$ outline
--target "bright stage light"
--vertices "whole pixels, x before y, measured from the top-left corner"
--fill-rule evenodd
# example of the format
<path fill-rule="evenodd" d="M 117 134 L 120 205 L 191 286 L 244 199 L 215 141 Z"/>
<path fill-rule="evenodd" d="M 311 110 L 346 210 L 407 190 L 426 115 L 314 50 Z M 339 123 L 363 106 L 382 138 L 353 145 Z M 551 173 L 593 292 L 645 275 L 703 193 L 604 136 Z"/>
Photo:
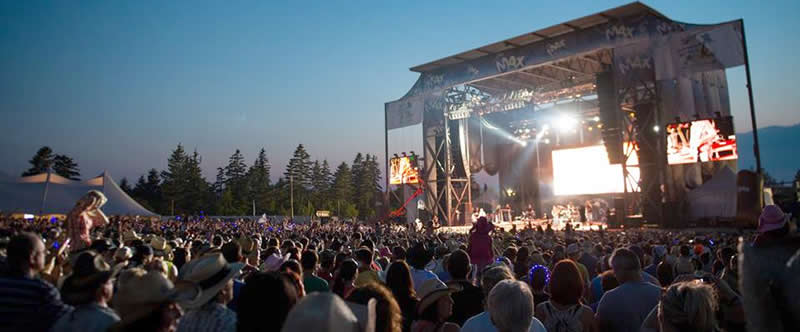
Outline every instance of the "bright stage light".
<path fill-rule="evenodd" d="M 527 142 L 525 141 L 519 141 L 518 143 L 522 146 L 524 147 L 527 146 Z"/>
<path fill-rule="evenodd" d="M 549 125 L 545 124 L 544 124 L 541 129 L 543 133 L 544 132 L 550 129 Z"/>
<path fill-rule="evenodd" d="M 563 116 L 557 120 L 556 125 L 556 126 L 560 131 L 565 132 L 569 131 L 574 129 L 577 124 L 577 120 L 569 116 Z"/>
<path fill-rule="evenodd" d="M 600 121 L 600 117 L 598 116 L 594 116 L 592 120 L 596 122 L 599 122 Z"/>
<path fill-rule="evenodd" d="M 546 144 L 550 144 L 550 139 L 548 138 L 549 139 L 545 139 L 544 142 Z"/>
<path fill-rule="evenodd" d="M 654 132 L 658 132 L 660 131 L 660 127 L 657 125 L 653 127 Z"/>
<path fill-rule="evenodd" d="M 565 195 L 572 195 L 618 193 L 624 192 L 624 186 L 622 168 L 620 164 L 610 164 L 606 150 L 603 145 L 596 145 L 587 147 L 557 150 L 552 151 L 553 173 L 553 182 L 554 194 L 558 196 Z M 638 182 L 639 176 L 639 167 L 627 167 L 633 182 Z M 633 166 L 639 162 L 633 153 L 627 164 Z"/>

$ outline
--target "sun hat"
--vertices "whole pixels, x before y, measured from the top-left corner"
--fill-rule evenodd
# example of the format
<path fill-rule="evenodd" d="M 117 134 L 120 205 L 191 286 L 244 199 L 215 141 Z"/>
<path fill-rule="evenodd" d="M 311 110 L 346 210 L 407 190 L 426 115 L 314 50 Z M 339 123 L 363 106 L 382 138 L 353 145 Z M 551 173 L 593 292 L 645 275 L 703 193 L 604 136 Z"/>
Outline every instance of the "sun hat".
<path fill-rule="evenodd" d="M 132 258 L 133 256 L 133 252 L 131 248 L 126 246 L 122 246 L 116 250 L 114 254 L 114 258 L 120 260 L 128 260 Z"/>
<path fill-rule="evenodd" d="M 108 264 L 104 261 L 103 257 L 92 250 L 81 252 L 74 261 L 72 274 L 64 280 L 61 290 L 62 298 L 69 303 L 83 303 L 91 301 L 97 288 L 111 279 L 114 273 Z"/>
<path fill-rule="evenodd" d="M 758 231 L 760 233 L 776 230 L 782 228 L 786 224 L 790 217 L 790 215 L 784 213 L 778 206 L 774 205 L 768 205 L 764 207 L 759 218 Z"/>
<path fill-rule="evenodd" d="M 221 253 L 215 253 L 198 258 L 187 263 L 181 268 L 180 280 L 188 281 L 198 285 L 203 292 L 197 298 L 180 303 L 187 309 L 192 309 L 200 307 L 216 296 L 219 291 L 225 286 L 227 282 L 237 276 L 245 264 L 238 262 L 229 264 Z"/>
<path fill-rule="evenodd" d="M 155 256 L 164 256 L 172 250 L 172 246 L 168 244 L 167 240 L 165 238 L 158 236 L 154 236 L 149 243 L 153 250 Z"/>
<path fill-rule="evenodd" d="M 374 331 L 375 313 L 374 300 L 367 306 L 346 302 L 336 295 L 328 292 L 315 292 L 304 297 L 294 306 L 287 316 L 282 331 L 315 331 L 370 332 Z"/>
<path fill-rule="evenodd" d="M 256 241 L 249 237 L 244 236 L 240 238 L 237 241 L 241 247 L 242 251 L 242 252 L 245 256 L 249 255 L 258 248 Z"/>
<path fill-rule="evenodd" d="M 127 243 L 131 241 L 138 240 L 142 238 L 133 230 L 130 229 L 123 232 L 122 239 L 123 237 L 123 243 Z"/>
<path fill-rule="evenodd" d="M 454 285 L 448 286 L 437 278 L 433 278 L 423 282 L 418 292 L 418 296 L 420 297 L 420 301 L 417 307 L 417 313 L 420 314 L 429 306 L 435 303 L 442 297 L 461 290 L 458 286 Z"/>
<path fill-rule="evenodd" d="M 269 272 L 278 270 L 282 264 L 288 260 L 289 254 L 282 256 L 278 255 L 276 252 L 265 258 L 261 267 L 263 271 Z"/>
<path fill-rule="evenodd" d="M 180 281 L 173 285 L 163 274 L 156 272 L 149 272 L 139 268 L 133 268 L 123 271 L 118 277 L 118 289 L 112 300 L 113 307 L 120 316 L 122 320 L 121 324 L 128 324 L 146 316 L 156 310 L 163 304 L 167 302 L 178 302 L 189 301 L 198 297 L 201 292 L 198 286 L 190 282 Z"/>
<path fill-rule="evenodd" d="M 89 248 L 90 249 L 94 250 L 99 253 L 102 253 L 110 250 L 114 250 L 117 248 L 115 244 L 109 239 L 103 238 L 105 239 L 97 239 L 92 242 Z"/>

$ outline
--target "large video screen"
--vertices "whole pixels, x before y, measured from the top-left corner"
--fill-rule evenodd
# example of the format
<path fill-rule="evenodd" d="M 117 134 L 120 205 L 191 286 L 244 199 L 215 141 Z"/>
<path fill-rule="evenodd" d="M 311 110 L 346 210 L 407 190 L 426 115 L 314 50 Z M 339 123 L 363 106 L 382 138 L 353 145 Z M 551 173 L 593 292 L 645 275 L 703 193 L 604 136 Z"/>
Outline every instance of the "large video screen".
<path fill-rule="evenodd" d="M 601 145 L 557 150 L 552 151 L 553 174 L 554 178 L 553 185 L 554 195 L 560 196 L 575 195 L 618 193 L 624 192 L 622 164 L 610 164 L 605 146 Z M 638 182 L 640 173 L 638 167 L 628 167 L 632 182 Z M 638 165 L 637 153 L 631 153 L 626 165 Z M 633 148 L 630 144 L 625 144 L 623 149 L 629 150 Z"/>
<path fill-rule="evenodd" d="M 733 160 L 738 158 L 737 144 L 730 118 L 724 119 L 714 119 L 698 120 L 690 122 L 671 124 L 667 126 L 667 156 L 669 165 L 712 161 Z"/>
<path fill-rule="evenodd" d="M 404 156 L 402 157 L 397 157 L 390 159 L 390 184 L 414 184 L 419 183 L 419 170 L 417 164 L 416 156 Z"/>

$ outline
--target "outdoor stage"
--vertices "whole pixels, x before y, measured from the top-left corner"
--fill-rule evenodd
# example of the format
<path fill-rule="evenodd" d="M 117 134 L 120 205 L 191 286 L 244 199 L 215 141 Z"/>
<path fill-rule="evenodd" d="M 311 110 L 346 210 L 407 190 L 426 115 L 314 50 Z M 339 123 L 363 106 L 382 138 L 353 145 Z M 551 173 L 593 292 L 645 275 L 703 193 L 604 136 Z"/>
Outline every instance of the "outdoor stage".
<path fill-rule="evenodd" d="M 595 222 L 587 222 L 585 223 L 570 223 L 573 225 L 573 229 L 577 231 L 586 231 L 593 230 L 608 229 L 607 223 Z M 497 223 L 494 223 L 495 227 L 509 232 L 515 225 L 518 232 L 519 231 L 523 231 L 528 227 L 529 221 L 518 221 L 510 222 L 506 221 Z M 438 232 L 467 233 L 473 225 L 464 226 L 446 226 L 439 228 Z M 531 228 L 535 230 L 537 225 L 541 225 L 543 229 L 546 229 L 547 225 L 550 220 L 546 219 L 536 219 L 530 221 Z M 553 226 L 553 231 L 562 231 L 566 225 Z"/>
<path fill-rule="evenodd" d="M 561 206 L 575 206 L 586 214 L 613 216 L 617 218 L 593 217 L 620 226 L 655 225 L 677 229 L 702 220 L 731 220 L 745 213 L 758 216 L 760 203 L 745 211 L 737 203 L 737 164 L 738 152 L 732 116 L 726 69 L 745 65 L 751 117 L 754 117 L 743 20 L 709 24 L 693 24 L 673 20 L 643 3 L 636 2 L 483 46 L 410 68 L 421 76 L 400 99 L 385 103 L 386 206 L 403 206 L 406 222 L 415 220 L 418 202 L 452 231 L 470 227 L 467 217 L 480 208 L 488 213 L 502 207 L 515 211 L 535 210 L 556 219 Z M 389 131 L 418 125 L 423 153 L 418 155 L 409 147 L 395 148 L 390 162 Z M 498 185 L 492 195 L 473 186 L 475 174 L 497 176 Z M 758 170 L 760 166 L 758 148 L 754 148 Z M 508 229 L 514 224 L 507 222 L 500 226 Z"/>

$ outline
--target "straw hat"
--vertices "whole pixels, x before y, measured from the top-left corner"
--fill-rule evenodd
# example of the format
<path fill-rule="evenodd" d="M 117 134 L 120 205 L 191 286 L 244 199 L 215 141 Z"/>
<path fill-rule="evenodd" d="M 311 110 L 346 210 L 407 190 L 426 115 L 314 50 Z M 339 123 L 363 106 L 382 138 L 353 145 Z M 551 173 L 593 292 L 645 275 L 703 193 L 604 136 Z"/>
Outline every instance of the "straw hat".
<path fill-rule="evenodd" d="M 274 271 L 278 270 L 283 263 L 288 260 L 289 255 L 281 256 L 275 253 L 267 257 L 264 261 L 261 267 L 266 272 Z"/>
<path fill-rule="evenodd" d="M 421 299 L 417 307 L 417 313 L 420 314 L 429 306 L 437 302 L 442 297 L 461 290 L 461 288 L 455 285 L 448 286 L 438 279 L 435 278 L 424 281 L 419 290 L 418 295 Z"/>
<path fill-rule="evenodd" d="M 173 284 L 160 273 L 156 272 L 147 272 L 139 267 L 123 271 L 118 277 L 119 287 L 112 301 L 113 307 L 121 317 L 123 324 L 131 323 L 146 316 L 156 310 L 163 304 L 167 302 L 178 302 L 189 301 L 198 297 L 201 292 L 197 285 L 186 282 L 180 282 Z"/>
<path fill-rule="evenodd" d="M 158 236 L 154 236 L 149 243 L 154 250 L 154 254 L 158 256 L 162 256 L 172 251 L 172 247 L 168 243 L 166 239 L 162 237 Z"/>
<path fill-rule="evenodd" d="M 315 292 L 304 297 L 295 305 L 289 313 L 281 331 L 318 331 L 322 332 L 329 331 L 355 332 L 359 331 L 374 332 L 375 310 L 374 302 L 367 306 L 356 304 L 349 304 L 336 295 L 331 293 Z"/>
<path fill-rule="evenodd" d="M 140 240 L 141 238 L 134 230 L 130 229 L 123 232 L 123 242 L 125 243 L 136 240 Z"/>
<path fill-rule="evenodd" d="M 237 240 L 242 249 L 242 251 L 245 256 L 249 255 L 254 251 L 258 249 L 257 242 L 252 239 L 248 237 L 244 236 Z"/>
<path fill-rule="evenodd" d="M 229 264 L 221 253 L 217 253 L 204 256 L 191 261 L 182 267 L 181 272 L 181 280 L 189 281 L 198 285 L 202 291 L 201 295 L 195 299 L 181 303 L 185 308 L 190 309 L 198 308 L 206 303 L 218 294 L 218 293 L 226 284 L 230 280 L 237 276 L 245 264 L 237 262 Z"/>
<path fill-rule="evenodd" d="M 790 214 L 785 214 L 778 206 L 774 205 L 768 205 L 764 207 L 759 218 L 758 231 L 760 233 L 762 233 L 782 228 L 787 222 L 790 218 Z"/>

